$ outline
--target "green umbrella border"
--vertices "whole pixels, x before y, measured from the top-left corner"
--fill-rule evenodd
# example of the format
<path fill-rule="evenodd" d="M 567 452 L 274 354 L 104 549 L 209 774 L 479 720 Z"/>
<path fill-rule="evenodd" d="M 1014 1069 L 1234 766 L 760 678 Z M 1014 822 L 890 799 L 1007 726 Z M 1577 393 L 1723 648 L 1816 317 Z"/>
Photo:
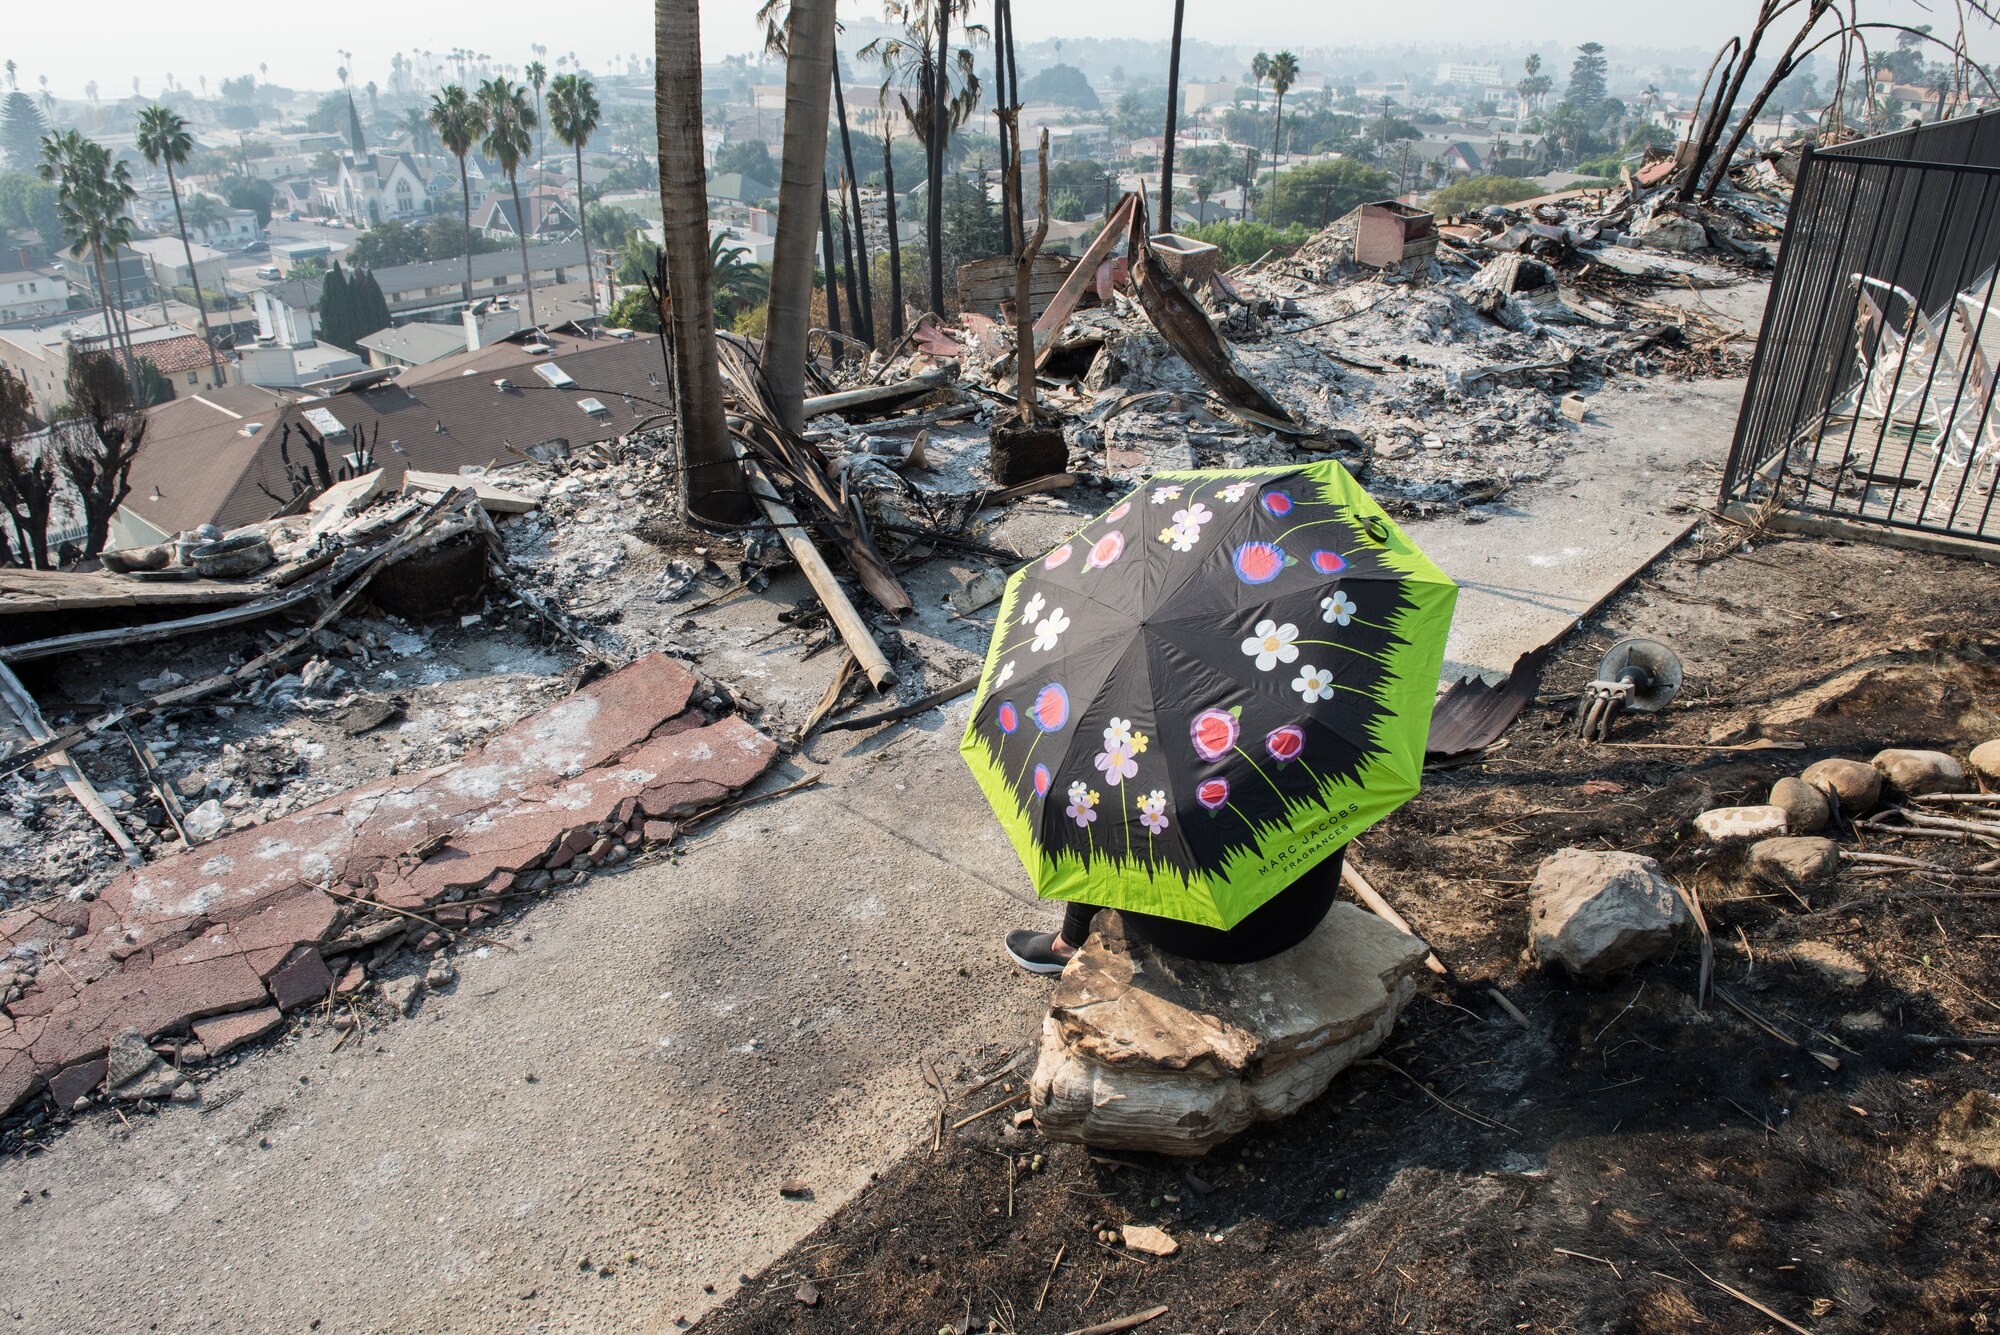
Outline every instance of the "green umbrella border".
<path fill-rule="evenodd" d="M 1183 919 L 1188 905 L 1208 906 L 1206 925 L 1229 929 L 1260 904 L 1248 896 L 1281 870 L 1299 875 L 1398 808 L 1418 791 L 1427 727 L 1400 726 L 1393 737 L 1375 737 L 1389 761 L 1371 756 L 1357 780 L 1323 780 L 1317 802 L 1286 799 L 1284 820 L 1255 823 L 1256 851 L 1240 851 L 1227 859 L 1220 879 L 1187 876 L 1108 849 L 1089 860 L 1067 849 L 1051 855 L 1035 840 L 1029 810 L 975 726 L 1000 663 L 997 640 L 990 642 L 960 750 L 1042 899 L 1071 900 Z M 1160 483 L 1263 479 L 1302 475 L 1319 488 L 1318 503 L 1345 506 L 1359 523 L 1372 514 L 1390 529 L 1381 559 L 1408 579 L 1406 593 L 1413 605 L 1398 614 L 1393 627 L 1401 645 L 1389 654 L 1380 688 L 1390 717 L 1429 719 L 1443 662 L 1444 636 L 1425 646 L 1413 634 L 1441 614 L 1448 630 L 1459 589 L 1410 539 L 1336 460 L 1295 465 L 1234 469 L 1182 470 L 1156 473 L 1132 493 Z M 1010 625 L 1021 587 L 1035 562 L 1030 560 L 1007 579 L 995 625 Z M 1100 517 L 1094 513 L 1067 540 L 1073 539 Z"/>

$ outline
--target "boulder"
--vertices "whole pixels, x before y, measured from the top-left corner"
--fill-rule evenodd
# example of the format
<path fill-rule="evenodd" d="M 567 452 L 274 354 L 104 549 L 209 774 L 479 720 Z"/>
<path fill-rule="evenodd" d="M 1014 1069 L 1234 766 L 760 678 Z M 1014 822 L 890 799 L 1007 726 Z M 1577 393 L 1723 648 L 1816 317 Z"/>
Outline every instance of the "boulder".
<path fill-rule="evenodd" d="M 1771 884 L 1800 887 L 1815 885 L 1832 878 L 1840 866 L 1838 845 L 1826 838 L 1805 836 L 1769 838 L 1758 842 L 1750 849 L 1748 864 L 1752 875 Z"/>
<path fill-rule="evenodd" d="M 1800 777 L 1806 783 L 1836 799 L 1839 811 L 1849 816 L 1860 815 L 1872 809 L 1880 799 L 1883 779 L 1882 773 L 1871 765 L 1848 759 L 1835 758 L 1820 761 L 1807 768 Z"/>
<path fill-rule="evenodd" d="M 1920 796 L 1928 793 L 1961 791 L 1966 785 L 1965 770 L 1954 757 L 1939 751 L 1890 748 L 1878 752 L 1871 763 L 1895 789 L 1907 796 Z"/>
<path fill-rule="evenodd" d="M 1541 862 L 1531 892 L 1530 946 L 1534 956 L 1544 966 L 1559 963 L 1575 977 L 1594 980 L 1620 973 L 1667 953 L 1693 921 L 1685 901 L 1653 859 L 1627 852 L 1563 849 Z"/>
<path fill-rule="evenodd" d="M 1788 828 L 1786 810 L 1774 805 L 1749 806 L 1718 808 L 1702 813 L 1695 818 L 1694 823 L 1698 830 L 1711 841 L 1720 844 L 1745 843 L 1785 834 Z"/>
<path fill-rule="evenodd" d="M 1318 1096 L 1341 1069 L 1380 1046 L 1411 996 L 1427 949 L 1422 942 L 1352 904 L 1336 903 L 1318 929 L 1301 944 L 1266 960 L 1238 966 L 1190 961 L 1129 940 L 1120 914 L 1107 912 L 1059 980 L 1045 1018 L 1039 1060 L 1030 1087 L 1036 1123 L 1050 1139 L 1183 1156 L 1199 1156 L 1258 1121 L 1285 1117 Z"/>
<path fill-rule="evenodd" d="M 1649 217 L 1638 220 L 1628 234 L 1648 246 L 1665 250 L 1684 252 L 1702 249 L 1709 244 L 1706 229 L 1700 222 L 1686 218 L 1662 209 Z"/>
<path fill-rule="evenodd" d="M 1985 783 L 2000 783 L 2000 739 L 1993 739 L 1985 742 L 1974 748 L 1968 757 L 1971 770 Z"/>
<path fill-rule="evenodd" d="M 1786 775 L 1773 784 L 1768 804 L 1784 809 L 1787 819 L 1787 832 L 1794 835 L 1815 834 L 1829 823 L 1832 814 L 1825 796 L 1817 789 L 1799 778 Z"/>

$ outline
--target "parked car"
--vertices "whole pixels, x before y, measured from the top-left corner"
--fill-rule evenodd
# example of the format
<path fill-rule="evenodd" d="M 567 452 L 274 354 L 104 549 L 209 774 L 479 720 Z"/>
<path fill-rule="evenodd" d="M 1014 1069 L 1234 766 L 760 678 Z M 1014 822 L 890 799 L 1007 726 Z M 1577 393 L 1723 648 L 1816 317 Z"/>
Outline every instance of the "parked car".
<path fill-rule="evenodd" d="M 261 280 L 274 281 L 281 279 L 282 275 L 277 265 L 264 265 L 259 267 L 254 271 L 255 277 Z"/>

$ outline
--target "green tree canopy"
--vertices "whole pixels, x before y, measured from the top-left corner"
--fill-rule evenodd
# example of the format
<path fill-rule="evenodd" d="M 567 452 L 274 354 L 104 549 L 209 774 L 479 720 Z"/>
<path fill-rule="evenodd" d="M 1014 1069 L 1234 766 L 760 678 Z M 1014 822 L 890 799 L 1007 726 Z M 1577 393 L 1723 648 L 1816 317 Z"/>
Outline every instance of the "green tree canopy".
<path fill-rule="evenodd" d="M 1304 226 L 1295 225 L 1281 230 L 1260 222 L 1245 222 L 1218 222 L 1194 228 L 1187 234 L 1198 240 L 1215 245 L 1221 250 L 1225 266 L 1231 267 L 1253 261 L 1275 248 L 1296 246 L 1303 243 L 1310 234 Z"/>
<path fill-rule="evenodd" d="M 63 242 L 62 222 L 57 207 L 57 188 L 51 184 L 25 172 L 0 173 L 0 229 L 30 229 L 52 250 Z"/>
<path fill-rule="evenodd" d="M 353 245 L 345 258 L 357 267 L 376 268 L 408 264 L 435 257 L 429 255 L 426 236 L 421 229 L 396 220 L 390 220 L 378 224 L 366 231 Z"/>
<path fill-rule="evenodd" d="M 1495 204 L 1506 204 L 1545 193 L 1535 182 L 1503 176 L 1488 175 L 1461 180 L 1434 192 L 1429 198 L 1428 205 L 1437 214 L 1464 214 Z"/>
<path fill-rule="evenodd" d="M 1384 198 L 1392 192 L 1392 175 L 1348 157 L 1334 161 L 1310 163 L 1277 175 L 1274 220 L 1279 225 L 1299 224 L 1316 228 L 1328 224 L 1363 203 Z"/>
<path fill-rule="evenodd" d="M 1019 93 L 1023 103 L 1045 103 L 1087 110 L 1098 110 L 1101 104 L 1097 94 L 1082 70 L 1068 64 L 1058 63 L 1038 72 L 1023 82 Z"/>
<path fill-rule="evenodd" d="M 30 96 L 17 90 L 0 99 L 0 164 L 12 171 L 22 172 L 33 171 L 40 158 L 40 140 L 48 128 L 46 121 Z"/>
<path fill-rule="evenodd" d="M 753 139 L 725 146 L 715 157 L 710 167 L 713 173 L 737 173 L 775 187 L 779 182 L 780 168 L 763 140 Z"/>

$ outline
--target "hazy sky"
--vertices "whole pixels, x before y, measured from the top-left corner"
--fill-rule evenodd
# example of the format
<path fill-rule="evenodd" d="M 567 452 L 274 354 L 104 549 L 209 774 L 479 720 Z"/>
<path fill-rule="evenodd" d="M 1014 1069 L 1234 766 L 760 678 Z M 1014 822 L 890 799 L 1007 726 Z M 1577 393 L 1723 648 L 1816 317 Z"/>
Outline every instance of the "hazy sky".
<path fill-rule="evenodd" d="M 340 47 L 353 51 L 356 82 L 386 81 L 389 56 L 398 49 L 444 51 L 463 45 L 519 62 L 536 41 L 603 66 L 606 56 L 650 49 L 652 7 L 637 0 L 558 5 L 502 0 L 343 0 L 331 4 L 268 0 L 218 7 L 161 6 L 156 0 L 99 0 L 80 27 L 76 10 L 44 0 L 7 0 L 8 21 L 0 31 L 0 57 L 17 60 L 21 85 L 33 92 L 44 74 L 56 96 L 81 97 L 85 81 L 96 79 L 102 96 L 128 95 L 134 74 L 150 96 L 169 72 L 189 87 L 268 64 L 270 79 L 300 87 L 331 87 Z M 1396 0 L 1395 4 L 1280 0 L 1189 0 L 1185 22 L 1191 38 L 1250 46 L 1396 45 L 1502 41 L 1514 45 L 1602 41 L 1616 61 L 1618 46 L 1712 49 L 1746 22 L 1755 0 L 1677 0 L 1670 5 L 1561 0 L 1515 5 L 1488 0 Z M 1167 35 L 1172 0 L 1014 0 L 1021 37 Z M 754 47 L 757 0 L 708 0 L 703 4 L 704 54 L 713 57 Z M 1862 0 L 1864 16 L 1943 26 L 1952 10 L 1941 0 L 1927 10 L 1916 0 Z M 1973 55 L 1987 62 L 2000 56 L 2000 34 L 1984 27 L 1973 34 Z M 877 15 L 878 4 L 843 0 L 842 15 Z M 992 6 L 975 0 L 982 17 Z"/>

